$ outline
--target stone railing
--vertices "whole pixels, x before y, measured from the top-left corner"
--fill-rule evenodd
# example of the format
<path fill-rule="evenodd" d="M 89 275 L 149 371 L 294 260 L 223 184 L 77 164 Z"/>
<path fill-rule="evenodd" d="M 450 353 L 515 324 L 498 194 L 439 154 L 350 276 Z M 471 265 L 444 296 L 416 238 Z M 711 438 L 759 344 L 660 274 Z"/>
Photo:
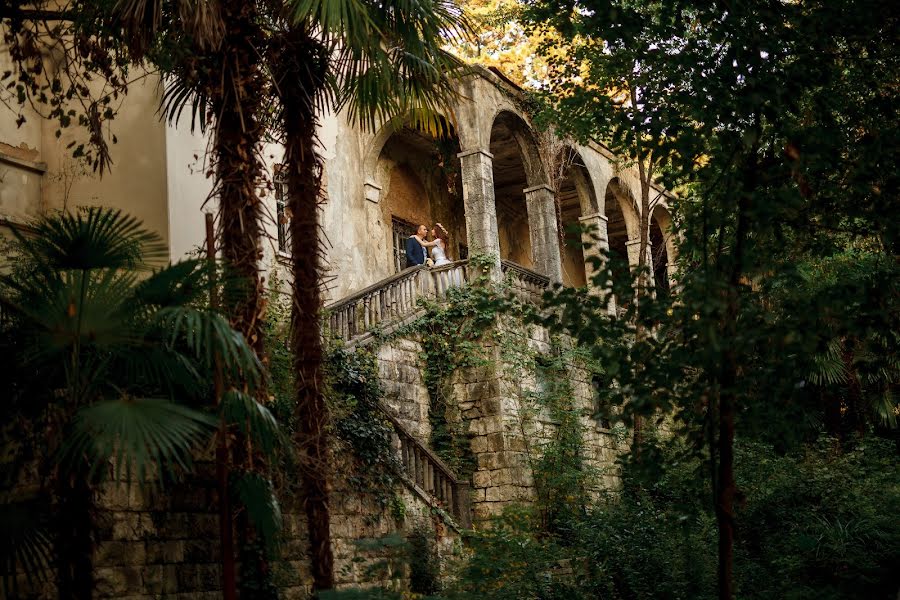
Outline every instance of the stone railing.
<path fill-rule="evenodd" d="M 385 410 L 385 415 L 393 423 L 395 434 L 395 446 L 398 450 L 402 473 L 416 492 L 430 500 L 432 504 L 440 507 L 447 511 L 461 528 L 468 529 L 472 527 L 471 494 L 471 484 L 458 479 L 451 469 L 436 455 L 409 432 L 395 417 Z"/>
<path fill-rule="evenodd" d="M 542 298 L 543 292 L 550 287 L 550 282 L 549 278 L 508 260 L 503 260 L 501 263 L 501 269 L 506 279 L 509 284 L 511 293 L 521 301 L 539 304 Z"/>
<path fill-rule="evenodd" d="M 439 267 L 419 266 L 402 271 L 326 307 L 327 321 L 330 334 L 345 341 L 349 341 L 370 331 L 376 327 L 401 320 L 417 311 L 418 299 L 426 297 L 444 298 L 450 288 L 464 285 L 468 280 L 467 261 L 456 261 Z"/>

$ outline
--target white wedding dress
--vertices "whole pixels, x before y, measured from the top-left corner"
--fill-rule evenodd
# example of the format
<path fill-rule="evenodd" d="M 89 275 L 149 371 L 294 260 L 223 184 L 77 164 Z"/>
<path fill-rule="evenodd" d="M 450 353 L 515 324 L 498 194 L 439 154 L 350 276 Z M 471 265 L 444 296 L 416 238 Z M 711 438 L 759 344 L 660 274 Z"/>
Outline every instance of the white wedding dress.
<path fill-rule="evenodd" d="M 439 266 L 447 264 L 451 262 L 447 257 L 441 243 L 439 243 L 432 247 L 432 258 L 434 262 L 434 266 Z"/>

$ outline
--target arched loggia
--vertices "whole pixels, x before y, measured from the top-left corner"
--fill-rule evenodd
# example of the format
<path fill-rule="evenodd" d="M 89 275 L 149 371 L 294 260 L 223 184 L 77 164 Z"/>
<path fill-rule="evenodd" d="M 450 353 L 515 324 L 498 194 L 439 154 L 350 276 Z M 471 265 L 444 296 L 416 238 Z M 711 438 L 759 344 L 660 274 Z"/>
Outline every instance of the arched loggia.
<path fill-rule="evenodd" d="M 368 175 L 366 197 L 377 196 L 385 248 L 377 268 L 373 269 L 373 281 L 406 268 L 405 241 L 422 223 L 431 229 L 436 222 L 442 223 L 450 233 L 450 242 L 447 252 L 449 258 L 455 259 L 467 257 L 466 225 L 462 196 L 458 140 L 452 127 L 447 124 L 442 132 L 435 134 L 410 126 L 396 128 L 385 139 L 376 141 L 383 142 L 375 162 L 368 167 L 374 171 Z"/>
<path fill-rule="evenodd" d="M 627 278 L 629 266 L 637 265 L 637 254 L 635 246 L 639 239 L 639 220 L 635 202 L 631 194 L 618 178 L 613 178 L 607 185 L 604 202 L 607 221 L 607 237 L 614 276 Z M 627 304 L 632 299 L 628 298 L 617 299 L 619 304 Z"/>
<path fill-rule="evenodd" d="M 563 234 L 560 239 L 560 251 L 562 262 L 563 284 L 574 287 L 582 287 L 587 285 L 587 271 L 585 261 L 583 237 L 579 232 L 582 218 L 598 213 L 598 205 L 596 196 L 589 174 L 582 158 L 573 148 L 563 148 L 562 164 L 566 165 L 563 177 L 557 184 L 557 202 L 559 203 L 560 223 L 563 229 Z"/>

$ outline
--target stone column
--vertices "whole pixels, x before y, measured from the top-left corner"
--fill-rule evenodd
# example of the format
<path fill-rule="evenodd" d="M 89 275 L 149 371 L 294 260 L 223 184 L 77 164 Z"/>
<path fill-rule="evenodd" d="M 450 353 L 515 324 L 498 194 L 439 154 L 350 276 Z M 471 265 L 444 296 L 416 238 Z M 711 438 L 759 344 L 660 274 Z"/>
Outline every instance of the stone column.
<path fill-rule="evenodd" d="M 579 221 L 585 229 L 582 234 L 582 242 L 584 246 L 585 271 L 589 293 L 596 295 L 601 297 L 610 291 L 608 287 L 598 287 L 593 283 L 593 278 L 606 262 L 609 252 L 608 227 L 608 219 L 605 215 L 597 213 L 579 217 Z M 614 296 L 609 295 L 608 311 L 610 315 L 614 315 L 616 311 L 616 304 Z M 598 258 L 602 261 L 599 269 L 594 266 L 591 258 Z"/>
<path fill-rule="evenodd" d="M 499 239 L 495 201 L 492 164 L 493 156 L 490 152 L 480 149 L 462 152 L 458 154 L 461 164 L 464 207 L 470 256 L 478 254 L 490 256 L 493 266 L 490 270 L 491 279 L 497 280 L 501 279 Z"/>
<path fill-rule="evenodd" d="M 592 279 L 598 270 L 593 264 L 592 258 L 600 258 L 604 263 L 609 252 L 608 231 L 608 219 L 605 215 L 597 213 L 579 217 L 579 221 L 584 229 L 582 233 L 583 254 L 585 261 L 585 270 L 588 288 L 594 288 Z"/>
<path fill-rule="evenodd" d="M 629 265 L 633 269 L 639 265 L 640 240 L 638 239 L 626 241 L 627 256 Z M 653 271 L 652 256 L 652 245 L 648 239 L 648 241 L 646 249 L 647 259 L 646 263 L 648 268 L 651 272 Z"/>
<path fill-rule="evenodd" d="M 636 270 L 639 263 L 638 259 L 640 252 L 640 239 L 626 241 L 626 246 L 628 257 L 628 261 L 632 271 Z M 655 288 L 655 282 L 652 249 L 652 244 L 648 239 L 646 250 L 646 265 L 648 272 L 648 277 L 647 282 L 650 289 Z"/>
<path fill-rule="evenodd" d="M 562 264 L 559 239 L 554 192 L 552 188 L 544 183 L 524 190 L 526 202 L 530 233 L 532 258 L 536 271 L 549 277 L 552 283 L 562 283 Z"/>

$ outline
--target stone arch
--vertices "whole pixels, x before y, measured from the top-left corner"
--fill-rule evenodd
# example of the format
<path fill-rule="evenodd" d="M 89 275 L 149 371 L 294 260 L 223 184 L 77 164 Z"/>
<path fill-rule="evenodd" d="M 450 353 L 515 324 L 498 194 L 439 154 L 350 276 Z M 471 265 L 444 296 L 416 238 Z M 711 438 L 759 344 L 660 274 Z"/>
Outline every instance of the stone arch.
<path fill-rule="evenodd" d="M 557 183 L 556 197 L 559 204 L 560 214 L 560 224 L 563 229 L 563 234 L 560 238 L 560 251 L 563 274 L 563 284 L 574 287 L 587 286 L 588 270 L 585 263 L 584 240 L 583 236 L 572 232 L 583 222 L 588 226 L 596 224 L 590 217 L 599 213 L 599 203 L 590 173 L 581 152 L 572 147 L 567 147 L 562 150 L 568 155 L 563 158 L 569 164 L 562 177 Z"/>
<path fill-rule="evenodd" d="M 610 214 L 618 211 L 621 215 L 622 224 L 626 242 L 639 239 L 640 223 L 640 210 L 638 204 L 630 190 L 619 177 L 613 177 L 607 184 L 604 196 L 604 212 L 610 220 L 608 231 L 609 236 L 613 236 L 613 225 Z M 617 230 L 617 234 L 621 232 Z"/>
<path fill-rule="evenodd" d="M 416 126 L 413 113 L 407 113 L 406 115 L 392 119 L 383 124 L 368 142 L 363 159 L 363 180 L 366 188 L 365 197 L 370 200 L 377 202 L 384 185 L 385 172 L 379 172 L 379 163 L 385 144 L 395 135 L 409 129 L 422 131 Z M 441 125 L 442 137 L 460 139 L 457 130 L 453 123 L 453 119 L 440 114 L 439 118 Z"/>
<path fill-rule="evenodd" d="M 536 140 L 528 124 L 521 116 L 508 110 L 501 110 L 496 115 L 491 130 L 489 150 L 493 157 L 492 164 L 495 204 L 498 230 L 498 240 L 501 259 L 511 261 L 527 268 L 539 269 L 537 263 L 541 262 L 545 244 L 538 243 L 537 249 L 535 235 L 540 225 L 535 222 L 537 216 L 527 209 L 526 191 L 543 185 L 549 191 L 548 181 L 539 154 Z"/>
<path fill-rule="evenodd" d="M 672 284 L 672 278 L 675 268 L 675 261 L 677 257 L 677 251 L 671 214 L 667 206 L 659 202 L 652 210 L 650 221 L 650 238 L 653 263 L 654 279 L 657 289 L 668 291 Z"/>
<path fill-rule="evenodd" d="M 496 111 L 490 121 L 491 125 L 488 137 L 489 147 L 494 148 L 498 129 L 507 129 L 514 140 L 525 169 L 527 188 L 543 184 L 549 184 L 549 180 L 539 154 L 537 140 L 532 128 L 528 121 L 524 116 L 508 107 L 500 107 Z M 492 151 L 496 161 L 498 155 Z"/>
<path fill-rule="evenodd" d="M 379 251 L 378 265 L 372 265 L 373 280 L 383 278 L 405 267 L 405 240 L 420 223 L 430 227 L 440 221 L 450 232 L 450 243 L 446 254 L 453 260 L 467 253 L 465 212 L 463 206 L 460 162 L 458 156 L 460 145 L 454 129 L 447 123 L 444 135 L 437 137 L 409 125 L 384 128 L 376 135 L 366 159 L 366 198 L 378 205 L 372 207 L 377 213 L 381 231 L 373 231 L 373 236 L 383 240 L 385 251 Z M 373 160 L 372 156 L 376 148 L 378 152 Z"/>

